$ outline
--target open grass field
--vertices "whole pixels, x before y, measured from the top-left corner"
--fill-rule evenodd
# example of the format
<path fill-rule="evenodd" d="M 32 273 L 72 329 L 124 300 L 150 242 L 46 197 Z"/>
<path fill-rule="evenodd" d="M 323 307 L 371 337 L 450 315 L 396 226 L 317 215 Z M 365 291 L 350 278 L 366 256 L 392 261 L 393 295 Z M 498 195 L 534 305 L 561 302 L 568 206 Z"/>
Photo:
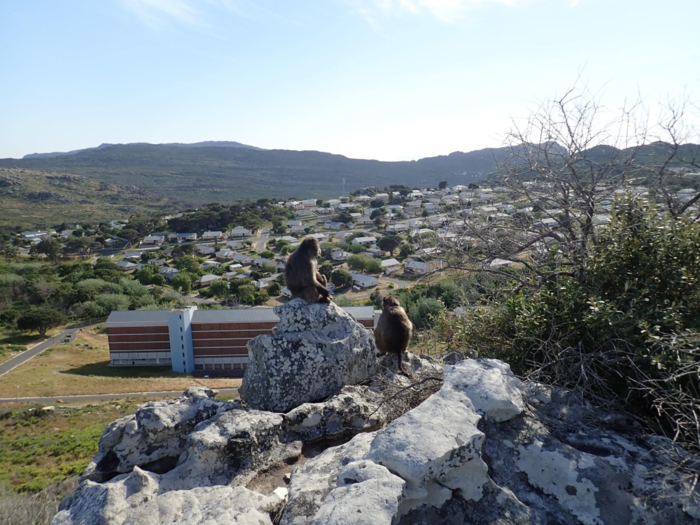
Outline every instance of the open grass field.
<path fill-rule="evenodd" d="M 44 411 L 41 405 L 5 406 L 0 408 L 0 486 L 15 492 L 37 492 L 72 475 L 81 473 L 96 453 L 99 438 L 106 427 L 111 421 L 135 412 L 139 402 L 127 399 L 122 401 L 87 405 L 81 407 L 59 406 L 53 411 Z"/>
<path fill-rule="evenodd" d="M 0 382 L 0 398 L 79 395 L 183 390 L 190 386 L 199 385 L 214 388 L 234 388 L 240 386 L 241 380 L 216 378 L 209 379 L 195 378 L 174 373 L 167 367 L 109 368 L 109 353 L 106 335 L 96 333 L 90 329 L 84 329 L 79 334 L 74 343 L 59 344 L 3 376 Z"/>

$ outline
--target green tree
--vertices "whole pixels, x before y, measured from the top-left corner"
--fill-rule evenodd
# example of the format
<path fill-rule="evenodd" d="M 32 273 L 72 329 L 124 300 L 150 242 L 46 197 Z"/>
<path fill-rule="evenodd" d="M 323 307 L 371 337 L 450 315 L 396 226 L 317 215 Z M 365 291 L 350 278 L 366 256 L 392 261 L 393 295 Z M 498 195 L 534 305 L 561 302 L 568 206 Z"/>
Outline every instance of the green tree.
<path fill-rule="evenodd" d="M 396 249 L 400 247 L 403 241 L 402 238 L 397 235 L 385 235 L 378 240 L 377 244 L 380 249 L 389 252 L 392 256 Z"/>
<path fill-rule="evenodd" d="M 369 258 L 359 255 L 352 254 L 347 259 L 347 263 L 349 268 L 357 271 L 361 271 L 365 269 L 366 262 Z"/>
<path fill-rule="evenodd" d="M 95 302 L 104 309 L 106 315 L 107 314 L 113 311 L 128 310 L 131 305 L 131 300 L 128 295 L 121 294 L 107 293 L 105 294 L 100 294 L 95 298 Z"/>
<path fill-rule="evenodd" d="M 190 256 L 183 256 L 175 262 L 175 267 L 181 271 L 186 271 L 195 274 L 199 273 L 200 269 L 200 264 L 196 257 Z"/>
<path fill-rule="evenodd" d="M 63 325 L 66 321 L 65 316 L 59 311 L 50 307 L 32 307 L 17 319 L 17 327 L 23 331 L 38 331 L 41 337 L 45 337 L 48 330 Z"/>
<path fill-rule="evenodd" d="M 216 297 L 224 300 L 228 300 L 230 294 L 229 285 L 228 281 L 222 279 L 214 281 L 210 284 L 207 291 L 210 297 Z"/>
<path fill-rule="evenodd" d="M 319 266 L 318 269 L 319 273 L 320 273 L 325 276 L 328 281 L 330 281 L 331 277 L 332 274 L 334 270 L 333 265 L 329 262 L 325 262 Z"/>
<path fill-rule="evenodd" d="M 448 182 L 446 181 L 440 181 L 438 185 L 438 188 L 441 190 L 446 189 L 448 185 Z"/>
<path fill-rule="evenodd" d="M 377 259 L 371 258 L 366 258 L 365 264 L 363 269 L 368 273 L 374 274 L 382 272 L 382 268 L 381 261 Z"/>
<path fill-rule="evenodd" d="M 331 276 L 331 282 L 338 288 L 343 288 L 352 285 L 353 279 L 351 274 L 343 270 L 334 270 Z"/>
<path fill-rule="evenodd" d="M 29 251 L 29 255 L 35 256 L 39 254 L 45 255 L 50 262 L 55 263 L 60 259 L 61 249 L 61 243 L 57 240 L 51 237 L 47 237 L 47 238 L 32 246 Z"/>
<path fill-rule="evenodd" d="M 171 284 L 174 289 L 181 292 L 186 294 L 190 292 L 192 288 L 193 276 L 189 273 L 185 271 L 181 271 L 171 280 Z"/>

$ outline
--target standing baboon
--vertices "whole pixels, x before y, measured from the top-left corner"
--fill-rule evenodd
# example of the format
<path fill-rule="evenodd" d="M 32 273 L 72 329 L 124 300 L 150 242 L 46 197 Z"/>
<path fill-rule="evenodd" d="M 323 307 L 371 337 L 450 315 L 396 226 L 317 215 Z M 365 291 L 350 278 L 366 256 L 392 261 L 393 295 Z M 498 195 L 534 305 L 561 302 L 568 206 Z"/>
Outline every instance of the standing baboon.
<path fill-rule="evenodd" d="M 286 263 L 285 270 L 286 285 L 292 294 L 292 298 L 300 297 L 310 304 L 319 302 L 330 303 L 332 298 L 327 288 L 327 279 L 317 271 L 317 263 L 316 258 L 320 252 L 320 247 L 317 239 L 310 237 L 305 237 L 299 246 L 289 257 Z"/>
<path fill-rule="evenodd" d="M 411 375 L 404 371 L 402 364 L 402 354 L 407 348 L 412 336 L 412 324 L 397 298 L 391 295 L 387 295 L 383 300 L 383 310 L 378 322 L 377 327 L 374 329 L 376 345 L 381 355 L 389 353 L 398 355 L 398 371 L 409 377 Z"/>

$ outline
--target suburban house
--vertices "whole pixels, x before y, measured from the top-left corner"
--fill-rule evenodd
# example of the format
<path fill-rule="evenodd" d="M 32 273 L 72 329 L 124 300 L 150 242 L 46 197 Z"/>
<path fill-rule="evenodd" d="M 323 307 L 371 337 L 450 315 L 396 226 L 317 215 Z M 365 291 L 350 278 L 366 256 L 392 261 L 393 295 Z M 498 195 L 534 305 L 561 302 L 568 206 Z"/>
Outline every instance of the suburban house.
<path fill-rule="evenodd" d="M 170 279 L 174 277 L 179 271 L 177 268 L 167 267 L 164 266 L 159 269 L 159 273 L 160 273 L 166 276 L 166 278 Z"/>
<path fill-rule="evenodd" d="M 206 274 L 201 277 L 197 283 L 198 288 L 199 287 L 204 287 L 209 285 L 213 282 L 217 280 L 221 280 L 221 277 L 217 275 L 210 274 Z"/>
<path fill-rule="evenodd" d="M 248 265 L 252 264 L 253 260 L 253 258 L 249 256 L 242 254 L 235 254 L 233 258 L 234 261 L 243 265 Z"/>
<path fill-rule="evenodd" d="M 353 285 L 362 288 L 366 288 L 373 287 L 378 285 L 378 280 L 376 277 L 362 274 L 351 273 L 353 280 Z"/>
<path fill-rule="evenodd" d="M 231 230 L 230 235 L 233 237 L 247 237 L 252 235 L 252 231 L 243 227 L 239 226 L 237 226 Z"/>
<path fill-rule="evenodd" d="M 352 244 L 355 245 L 362 245 L 375 244 L 378 240 L 374 237 L 360 237 L 353 239 Z"/>
<path fill-rule="evenodd" d="M 216 251 L 214 247 L 213 246 L 201 245 L 197 245 L 196 248 L 196 252 L 201 255 L 210 255 L 215 253 Z"/>
<path fill-rule="evenodd" d="M 404 267 L 405 273 L 420 274 L 427 273 L 435 269 L 433 265 L 429 262 L 419 261 L 414 260 L 406 263 Z"/>
<path fill-rule="evenodd" d="M 220 265 L 219 262 L 212 260 L 206 260 L 201 264 L 201 268 L 204 270 L 215 267 L 217 267 Z"/>
<path fill-rule="evenodd" d="M 394 258 L 389 258 L 391 259 L 382 260 L 381 263 L 382 268 L 385 274 L 387 275 L 394 272 L 399 270 L 401 265 L 399 261 Z"/>
<path fill-rule="evenodd" d="M 223 232 L 219 231 L 207 231 L 202 234 L 202 240 L 207 240 L 218 239 L 223 237 Z"/>
<path fill-rule="evenodd" d="M 149 235 L 144 238 L 141 243 L 143 245 L 159 245 L 163 243 L 165 239 L 163 236 L 155 235 Z"/>
<path fill-rule="evenodd" d="M 117 264 L 117 266 L 121 269 L 125 271 L 131 270 L 135 270 L 137 265 L 125 259 L 121 259 Z"/>
<path fill-rule="evenodd" d="M 143 252 L 139 250 L 130 250 L 125 252 L 124 257 L 126 259 L 141 259 L 142 254 Z"/>
<path fill-rule="evenodd" d="M 221 249 L 220 251 L 216 252 L 216 259 L 219 260 L 226 260 L 233 259 L 234 256 L 236 252 L 232 250 L 228 249 Z"/>
<path fill-rule="evenodd" d="M 177 236 L 177 241 L 178 243 L 187 242 L 193 242 L 197 240 L 197 234 L 195 233 L 178 233 Z"/>
<path fill-rule="evenodd" d="M 350 253 L 345 251 L 339 250 L 337 251 L 332 252 L 331 257 L 333 261 L 339 262 L 344 261 L 349 257 Z"/>
<path fill-rule="evenodd" d="M 258 266 L 256 267 L 261 267 L 265 264 L 275 264 L 275 261 L 271 259 L 260 257 L 253 260 L 253 265 Z"/>
<path fill-rule="evenodd" d="M 494 269 L 510 267 L 514 266 L 514 262 L 512 261 L 498 258 L 494 258 L 488 265 L 489 267 Z"/>

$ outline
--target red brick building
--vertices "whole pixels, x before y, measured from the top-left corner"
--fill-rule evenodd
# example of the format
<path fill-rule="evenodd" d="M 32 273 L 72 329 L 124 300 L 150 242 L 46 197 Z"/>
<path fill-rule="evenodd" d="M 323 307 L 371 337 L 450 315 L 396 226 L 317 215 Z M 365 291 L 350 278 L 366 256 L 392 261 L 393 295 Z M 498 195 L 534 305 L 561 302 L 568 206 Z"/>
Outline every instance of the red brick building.
<path fill-rule="evenodd" d="M 223 310 L 198 310 L 194 307 L 169 310 L 141 311 L 113 311 L 106 322 L 112 366 L 171 366 L 174 371 L 186 373 L 210 371 L 224 375 L 241 375 L 247 366 L 248 360 L 247 342 L 258 335 L 270 333 L 279 320 L 272 308 L 247 308 Z M 373 307 L 346 307 L 345 310 L 364 326 L 371 329 L 376 322 Z"/>

